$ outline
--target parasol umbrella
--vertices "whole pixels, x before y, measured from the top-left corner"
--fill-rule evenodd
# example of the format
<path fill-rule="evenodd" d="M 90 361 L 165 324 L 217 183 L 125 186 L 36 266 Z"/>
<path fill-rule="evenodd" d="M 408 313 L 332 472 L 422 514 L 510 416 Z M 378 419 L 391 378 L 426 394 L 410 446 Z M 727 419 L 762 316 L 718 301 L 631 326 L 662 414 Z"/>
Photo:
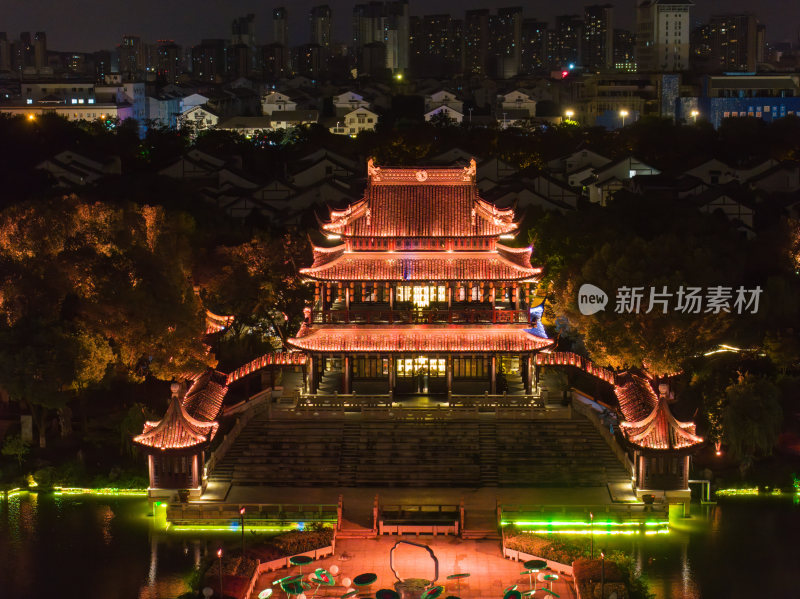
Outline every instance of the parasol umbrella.
<path fill-rule="evenodd" d="M 550 590 L 552 591 L 553 582 L 559 578 L 557 574 L 548 574 L 544 576 L 544 580 L 549 581 L 550 585 Z"/>
<path fill-rule="evenodd" d="M 341 599 L 348 599 L 354 597 L 358 594 L 358 591 L 354 590 L 350 590 L 352 591 L 348 591 L 341 596 Z"/>
<path fill-rule="evenodd" d="M 321 581 L 321 583 L 330 586 L 334 585 L 335 583 L 334 577 L 332 573 L 327 570 L 323 568 L 319 568 L 315 570 L 314 574 L 317 580 Z"/>
<path fill-rule="evenodd" d="M 280 584 L 281 588 L 289 595 L 298 595 L 304 592 L 305 588 L 300 581 L 288 581 Z"/>
<path fill-rule="evenodd" d="M 303 565 L 307 565 L 313 561 L 313 558 L 305 555 L 296 555 L 298 556 L 293 556 L 288 559 L 290 564 L 299 566 L 300 574 L 302 574 L 302 569 Z"/>
<path fill-rule="evenodd" d="M 420 599 L 437 599 L 444 591 L 444 587 L 438 585 L 432 587 L 428 589 L 421 595 Z"/>
<path fill-rule="evenodd" d="M 522 595 L 519 590 L 513 589 L 515 590 L 508 590 L 508 591 L 504 593 L 503 599 L 521 599 Z"/>
<path fill-rule="evenodd" d="M 470 576 L 470 573 L 462 572 L 464 573 L 457 573 L 447 576 L 447 580 L 456 580 L 457 586 L 457 593 L 461 594 L 460 593 L 460 579 L 466 578 Z"/>

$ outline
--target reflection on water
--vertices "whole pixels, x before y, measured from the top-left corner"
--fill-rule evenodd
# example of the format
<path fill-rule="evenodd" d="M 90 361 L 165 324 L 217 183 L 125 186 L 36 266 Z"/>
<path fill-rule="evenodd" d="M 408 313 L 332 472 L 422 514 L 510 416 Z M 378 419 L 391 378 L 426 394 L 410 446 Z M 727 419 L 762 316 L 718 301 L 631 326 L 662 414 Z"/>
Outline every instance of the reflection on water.
<path fill-rule="evenodd" d="M 69 497 L 48 495 L 24 494 L 0 503 L 0 597 L 31 599 L 59 597 L 80 597 L 84 599 L 171 599 L 186 591 L 185 576 L 205 558 L 213 555 L 222 540 L 217 534 L 197 538 L 152 534 L 147 502 L 140 498 Z M 630 551 L 638 568 L 646 574 L 658 599 L 700 599 L 768 597 L 800 597 L 794 572 L 800 561 L 800 509 L 799 501 L 775 498 L 731 500 L 719 506 L 698 509 L 691 519 L 674 521 L 671 534 L 642 537 L 597 537 L 595 547 Z"/>

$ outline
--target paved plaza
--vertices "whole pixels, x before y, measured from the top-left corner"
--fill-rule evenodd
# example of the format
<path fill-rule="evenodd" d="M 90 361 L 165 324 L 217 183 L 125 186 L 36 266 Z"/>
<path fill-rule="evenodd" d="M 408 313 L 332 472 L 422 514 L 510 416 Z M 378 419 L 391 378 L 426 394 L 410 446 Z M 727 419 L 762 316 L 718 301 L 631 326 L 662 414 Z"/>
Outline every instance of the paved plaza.
<path fill-rule="evenodd" d="M 384 536 L 376 539 L 344 539 L 336 542 L 336 556 L 314 562 L 312 566 L 328 569 L 335 564 L 339 569 L 336 587 L 321 588 L 317 596 L 339 597 L 347 589 L 340 584 L 343 577 L 352 578 L 363 573 L 376 573 L 378 581 L 363 596 L 373 596 L 376 590 L 382 588 L 392 588 L 397 579 L 390 568 L 390 550 L 399 540 L 428 545 L 433 551 L 439 561 L 439 573 L 437 584 L 446 585 L 446 592 L 441 596 L 455 595 L 465 599 L 477 599 L 502 598 L 506 588 L 516 584 L 521 592 L 529 590 L 528 576 L 521 575 L 524 565 L 501 557 L 500 541 L 462 540 L 452 537 L 413 536 L 393 537 Z M 395 552 L 395 568 L 400 578 L 424 578 L 430 580 L 434 577 L 433 562 L 426 550 L 402 544 Z M 254 598 L 259 590 L 271 586 L 274 580 L 290 573 L 298 573 L 297 567 L 264 574 L 259 578 Z M 553 589 L 562 599 L 574 599 L 576 596 L 570 584 L 561 579 L 555 582 Z M 462 580 L 459 588 L 455 580 L 445 580 L 450 574 L 469 572 L 469 577 Z M 548 593 L 541 591 L 535 594 L 536 599 L 543 599 Z M 310 572 L 313 567 L 307 566 L 303 573 Z M 309 591 L 306 596 L 310 597 L 313 591 Z"/>

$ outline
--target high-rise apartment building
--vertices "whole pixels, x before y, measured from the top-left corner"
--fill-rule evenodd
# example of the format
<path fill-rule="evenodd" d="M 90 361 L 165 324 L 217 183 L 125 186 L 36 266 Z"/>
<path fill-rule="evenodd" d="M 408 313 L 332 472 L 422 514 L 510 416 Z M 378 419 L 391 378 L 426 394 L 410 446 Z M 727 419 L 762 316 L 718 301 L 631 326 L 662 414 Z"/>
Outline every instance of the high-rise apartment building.
<path fill-rule="evenodd" d="M 555 66 L 562 68 L 567 68 L 571 65 L 576 66 L 580 63 L 582 56 L 583 22 L 579 15 L 562 15 L 555 18 L 555 23 L 556 45 L 554 58 L 556 62 Z"/>
<path fill-rule="evenodd" d="M 329 5 L 319 5 L 311 8 L 310 15 L 310 42 L 319 46 L 326 52 L 330 52 L 332 41 L 332 12 Z"/>
<path fill-rule="evenodd" d="M 272 10 L 273 28 L 273 42 L 288 48 L 289 44 L 288 13 L 286 7 L 278 7 Z"/>
<path fill-rule="evenodd" d="M 179 77 L 182 72 L 181 65 L 182 54 L 181 49 L 173 40 L 159 40 L 157 48 L 157 61 L 156 68 L 158 77 L 169 83 L 176 83 Z"/>
<path fill-rule="evenodd" d="M 146 66 L 145 59 L 145 50 L 141 38 L 137 36 L 127 35 L 122 37 L 122 42 L 118 48 L 119 62 L 119 68 L 121 73 L 129 75 L 133 75 L 144 71 Z"/>
<path fill-rule="evenodd" d="M 226 75 L 227 67 L 226 51 L 227 45 L 225 39 L 203 39 L 199 45 L 193 47 L 191 55 L 192 63 L 192 72 L 193 78 L 201 81 L 212 82 L 221 82 Z"/>
<path fill-rule="evenodd" d="M 525 74 L 532 74 L 543 69 L 547 66 L 547 37 L 548 23 L 532 19 L 523 19 L 521 31 L 521 71 Z"/>
<path fill-rule="evenodd" d="M 464 73 L 486 75 L 489 53 L 489 19 L 490 15 L 488 9 L 465 10 L 464 28 L 463 55 Z"/>
<path fill-rule="evenodd" d="M 689 69 L 690 29 L 690 10 L 694 3 L 689 0 L 643 0 L 637 7 L 636 53 L 637 66 L 640 71 L 661 72 L 673 72 Z"/>
<path fill-rule="evenodd" d="M 613 43 L 614 39 L 613 18 L 613 6 L 609 4 L 585 6 L 584 10 L 582 52 L 582 66 L 589 70 L 610 69 L 613 65 Z"/>
<path fill-rule="evenodd" d="M 503 78 L 510 78 L 519 74 L 521 69 L 521 37 L 523 16 L 522 15 L 522 7 L 510 7 L 506 8 L 498 8 L 496 14 L 489 17 L 489 51 L 493 62 L 491 71 L 493 75 Z"/>
<path fill-rule="evenodd" d="M 632 32 L 625 29 L 614 29 L 613 56 L 613 68 L 618 71 L 627 72 L 636 72 L 635 47 L 635 38 Z"/>
<path fill-rule="evenodd" d="M 41 31 L 35 33 L 32 43 L 34 59 L 34 65 L 37 71 L 47 66 L 47 46 L 46 33 Z"/>
<path fill-rule="evenodd" d="M 757 63 L 764 61 L 764 29 L 754 14 L 734 14 L 730 15 L 715 15 L 711 17 L 708 25 L 711 55 L 711 63 L 708 68 L 721 71 L 734 71 L 755 72 Z"/>
<path fill-rule="evenodd" d="M 463 21 L 459 19 L 454 19 L 448 14 L 439 14 L 420 17 L 410 17 L 410 68 L 415 77 L 445 77 L 459 71 L 461 67 L 461 48 L 463 33 Z"/>
<path fill-rule="evenodd" d="M 231 45 L 244 45 L 253 48 L 256 46 L 255 19 L 255 15 L 251 13 L 234 19 L 231 26 Z"/>
<path fill-rule="evenodd" d="M 11 43 L 7 38 L 6 32 L 0 32 L 0 72 L 7 72 L 12 70 L 11 49 Z"/>
<path fill-rule="evenodd" d="M 363 48 L 369 44 L 382 43 L 385 47 L 385 67 L 393 71 L 403 71 L 408 69 L 409 65 L 410 20 L 408 0 L 397 0 L 390 2 L 371 2 L 367 4 L 358 4 L 353 7 L 352 25 L 353 29 L 353 45 L 357 55 L 363 57 Z M 373 61 L 370 66 L 374 68 Z"/>

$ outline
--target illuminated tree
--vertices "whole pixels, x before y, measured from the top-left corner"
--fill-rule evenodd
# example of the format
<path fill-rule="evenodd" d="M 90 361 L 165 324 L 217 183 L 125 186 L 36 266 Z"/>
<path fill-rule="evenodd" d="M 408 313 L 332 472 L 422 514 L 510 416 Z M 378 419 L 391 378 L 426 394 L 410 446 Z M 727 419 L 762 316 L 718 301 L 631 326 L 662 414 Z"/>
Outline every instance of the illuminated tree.
<path fill-rule="evenodd" d="M 732 314 L 707 312 L 704 307 L 697 313 L 678 311 L 676 293 L 683 286 L 707 287 L 722 284 L 736 288 L 742 279 L 741 265 L 745 255 L 745 248 L 728 224 L 710 216 L 697 214 L 692 208 L 652 199 L 620 198 L 604 208 L 592 206 L 563 215 L 548 215 L 539 220 L 531 232 L 535 251 L 534 260 L 545 265 L 549 304 L 555 315 L 579 332 L 592 358 L 600 363 L 622 368 L 644 367 L 653 374 L 666 374 L 677 371 L 686 358 L 702 353 L 725 339 L 733 321 Z M 608 294 L 606 310 L 590 315 L 581 314 L 577 302 L 579 288 L 585 283 L 596 285 Z M 617 293 L 623 287 L 642 287 L 642 298 L 638 310 L 617 312 Z M 660 292 L 665 288 L 669 294 L 667 312 L 656 302 L 650 310 L 650 289 Z"/>
<path fill-rule="evenodd" d="M 740 378 L 738 382 L 728 387 L 725 392 L 726 402 L 724 409 L 724 430 L 725 440 L 733 457 L 741 460 L 743 470 L 749 468 L 754 458 L 759 455 L 763 456 L 770 455 L 777 442 L 783 420 L 783 414 L 779 399 L 780 392 L 777 386 L 766 378 L 747 375 Z"/>

